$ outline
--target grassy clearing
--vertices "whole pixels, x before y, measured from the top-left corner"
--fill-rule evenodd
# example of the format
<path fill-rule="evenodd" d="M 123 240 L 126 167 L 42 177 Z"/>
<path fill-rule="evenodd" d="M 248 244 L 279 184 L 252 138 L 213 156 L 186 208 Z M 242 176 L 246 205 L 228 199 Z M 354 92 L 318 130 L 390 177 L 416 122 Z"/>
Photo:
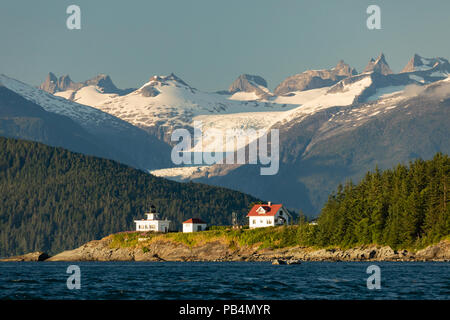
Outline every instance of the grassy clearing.
<path fill-rule="evenodd" d="M 147 233 L 135 232 L 119 233 L 112 235 L 111 247 L 117 248 L 120 247 L 136 247 L 148 244 L 154 241 L 161 240 L 171 241 L 184 244 L 191 247 L 196 246 L 215 241 L 221 241 L 236 249 L 242 246 L 252 246 L 256 245 L 260 248 L 279 248 L 290 247 L 302 244 L 298 235 L 299 231 L 299 226 L 283 226 L 279 227 L 272 227 L 252 229 L 229 229 L 212 230 L 190 233 L 184 233 L 180 232 L 164 234 L 148 232 Z M 139 241 L 139 238 L 146 239 L 143 241 Z"/>
<path fill-rule="evenodd" d="M 190 247 L 199 246 L 211 242 L 219 241 L 228 245 L 231 249 L 235 250 L 245 246 L 255 246 L 260 249 L 267 248 L 277 249 L 298 246 L 310 247 L 312 249 L 347 249 L 355 247 L 377 245 L 360 243 L 349 247 L 336 245 L 320 246 L 310 240 L 314 235 L 316 231 L 316 226 L 306 225 L 285 226 L 250 229 L 243 229 L 221 228 L 200 232 L 188 233 L 178 232 L 165 234 L 150 232 L 125 232 L 112 235 L 111 248 L 124 248 L 128 247 L 141 248 L 145 251 L 148 245 L 155 241 L 169 241 L 186 245 Z M 400 248 L 414 251 L 428 246 L 424 244 L 409 248 Z M 442 238 L 450 242 L 450 235 Z M 384 246 L 379 244 L 377 246 Z"/>

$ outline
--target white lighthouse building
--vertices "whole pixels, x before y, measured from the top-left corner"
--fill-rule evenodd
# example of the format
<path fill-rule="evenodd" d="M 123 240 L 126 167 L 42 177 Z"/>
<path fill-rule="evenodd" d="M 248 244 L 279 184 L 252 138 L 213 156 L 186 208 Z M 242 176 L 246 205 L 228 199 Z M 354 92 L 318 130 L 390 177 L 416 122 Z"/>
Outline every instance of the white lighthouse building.
<path fill-rule="evenodd" d="M 154 211 L 156 211 L 154 206 L 152 206 L 150 212 L 146 214 L 147 218 L 146 219 L 138 220 L 133 220 L 136 224 L 136 231 L 150 231 L 167 233 L 169 231 L 170 223 L 172 221 L 165 219 L 163 220 L 159 219 L 159 214 Z"/>

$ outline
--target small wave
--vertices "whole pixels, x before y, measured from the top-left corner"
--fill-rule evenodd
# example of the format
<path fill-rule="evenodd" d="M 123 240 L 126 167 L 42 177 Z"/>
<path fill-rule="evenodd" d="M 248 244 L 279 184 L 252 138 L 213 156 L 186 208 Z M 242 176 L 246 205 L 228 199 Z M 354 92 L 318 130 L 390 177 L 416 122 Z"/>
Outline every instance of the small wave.
<path fill-rule="evenodd" d="M 342 282 L 348 282 L 352 281 L 348 279 L 330 278 L 322 278 L 320 277 L 316 279 L 320 280 L 318 281 L 331 282 L 337 283 Z"/>
<path fill-rule="evenodd" d="M 9 281 L 9 282 L 16 283 L 24 283 L 28 284 L 39 283 L 39 281 L 31 279 L 12 279 L 10 280 Z"/>

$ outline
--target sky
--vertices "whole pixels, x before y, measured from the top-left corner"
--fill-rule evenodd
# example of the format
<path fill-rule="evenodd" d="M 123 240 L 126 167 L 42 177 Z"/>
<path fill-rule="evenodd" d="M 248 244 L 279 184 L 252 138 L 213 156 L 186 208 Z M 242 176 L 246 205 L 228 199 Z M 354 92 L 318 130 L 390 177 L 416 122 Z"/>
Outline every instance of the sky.
<path fill-rule="evenodd" d="M 68 0 L 15 1 L 1 0 L 0 5 L 0 72 L 32 85 L 40 85 L 50 70 L 58 76 L 69 74 L 73 81 L 83 81 L 101 73 L 109 74 L 118 88 L 139 87 L 152 76 L 174 73 L 192 86 L 205 91 L 225 90 L 242 73 L 259 75 L 266 79 L 271 90 L 288 76 L 310 69 L 332 68 L 341 59 L 359 71 L 363 70 L 369 59 L 383 52 L 393 72 L 399 72 L 415 53 L 428 57 L 450 57 L 450 42 L 448 38 L 450 1 L 446 0 L 417 1 L 413 0 L 379 1 L 351 0 L 308 1 L 294 0 L 182 0 L 146 1 Z M 68 30 L 66 8 L 73 3 L 81 8 L 81 30 Z M 377 4 L 381 10 L 381 30 L 369 30 L 366 25 L 368 5 Z"/>

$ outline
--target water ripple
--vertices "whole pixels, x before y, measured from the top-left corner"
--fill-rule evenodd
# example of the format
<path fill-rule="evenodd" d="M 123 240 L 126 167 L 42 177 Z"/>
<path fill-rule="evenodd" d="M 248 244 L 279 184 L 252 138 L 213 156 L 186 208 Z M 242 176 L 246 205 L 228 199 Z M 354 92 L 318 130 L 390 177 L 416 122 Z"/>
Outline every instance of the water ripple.
<path fill-rule="evenodd" d="M 176 262 L 94 262 L 72 263 L 81 266 L 81 290 L 68 290 L 66 284 L 68 263 L 51 263 L 5 262 L 0 264 L 0 299 L 225 299 L 229 300 L 234 299 L 450 299 L 450 263 L 404 262 L 400 263 L 384 262 L 376 263 L 381 269 L 382 290 L 369 290 L 366 285 L 367 275 L 366 268 L 371 264 L 358 262 L 307 262 L 294 266 L 274 266 L 269 263 L 259 262 L 223 262 L 219 263 L 205 262 L 180 263 Z"/>

